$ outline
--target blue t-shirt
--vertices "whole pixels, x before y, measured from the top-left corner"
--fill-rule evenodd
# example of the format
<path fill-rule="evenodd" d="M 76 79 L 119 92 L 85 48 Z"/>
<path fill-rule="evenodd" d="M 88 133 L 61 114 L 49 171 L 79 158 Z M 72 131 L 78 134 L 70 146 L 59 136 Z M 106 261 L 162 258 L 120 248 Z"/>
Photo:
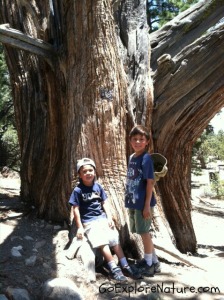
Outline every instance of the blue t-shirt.
<path fill-rule="evenodd" d="M 154 171 L 153 162 L 151 158 L 150 154 L 145 152 L 141 155 L 136 157 L 132 156 L 130 158 L 129 165 L 128 163 L 127 177 L 125 197 L 125 207 L 139 210 L 143 210 L 145 202 L 146 193 L 147 179 L 154 179 Z M 152 196 L 150 206 L 155 206 L 156 200 L 154 195 L 152 192 Z"/>
<path fill-rule="evenodd" d="M 69 200 L 69 204 L 73 206 L 79 206 L 80 215 L 82 224 L 83 223 L 90 222 L 96 219 L 101 218 L 106 218 L 106 215 L 102 207 L 102 201 L 104 201 L 108 198 L 104 190 L 101 185 L 95 182 L 92 186 L 86 186 L 81 182 L 80 182 L 77 187 L 75 187 L 71 195 Z"/>

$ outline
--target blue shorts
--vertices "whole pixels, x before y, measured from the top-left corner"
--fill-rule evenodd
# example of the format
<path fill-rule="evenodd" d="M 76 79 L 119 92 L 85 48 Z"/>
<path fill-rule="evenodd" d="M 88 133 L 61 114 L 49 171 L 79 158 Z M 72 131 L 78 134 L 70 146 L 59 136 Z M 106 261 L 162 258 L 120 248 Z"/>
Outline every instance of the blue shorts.
<path fill-rule="evenodd" d="M 141 234 L 148 233 L 151 227 L 152 219 L 144 219 L 142 214 L 142 210 L 130 209 L 128 211 L 129 215 L 130 231 L 133 233 Z M 151 215 L 153 212 L 153 207 L 151 207 Z"/>

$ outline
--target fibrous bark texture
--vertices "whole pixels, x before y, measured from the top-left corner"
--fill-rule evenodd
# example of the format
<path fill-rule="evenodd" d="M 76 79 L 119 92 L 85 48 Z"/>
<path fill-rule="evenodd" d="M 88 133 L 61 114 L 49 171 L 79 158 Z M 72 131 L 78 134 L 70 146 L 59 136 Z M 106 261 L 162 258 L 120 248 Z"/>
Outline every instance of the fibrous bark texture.
<path fill-rule="evenodd" d="M 162 197 L 162 201 L 166 216 L 173 231 L 178 249 L 183 252 L 196 252 L 196 239 L 193 228 L 191 218 L 191 164 L 192 148 L 194 143 L 214 116 L 224 105 L 224 63 L 223 59 L 224 33 L 223 25 L 216 26 L 207 32 L 205 32 L 221 18 L 224 6 L 223 1 L 207 1 L 201 2 L 166 25 L 157 32 L 153 33 L 151 37 L 152 51 L 152 60 L 154 88 L 154 100 L 153 123 L 152 127 L 155 151 L 163 153 L 168 160 L 169 171 L 166 177 L 158 183 Z"/>
<path fill-rule="evenodd" d="M 76 176 L 75 166 L 76 160 L 82 157 L 90 157 L 96 161 L 98 179 L 103 185 L 110 199 L 117 226 L 121 233 L 121 241 L 125 241 L 128 248 L 129 234 L 126 211 L 124 207 L 124 191 L 127 162 L 127 153 L 130 149 L 127 143 L 127 133 L 135 123 L 143 123 L 150 128 L 152 107 L 152 81 L 150 75 L 150 48 L 144 1 L 123 1 L 112 3 L 108 0 L 80 1 L 4 1 L 0 1 L 1 13 L 0 20 L 2 24 L 10 24 L 2 26 L 1 39 L 5 46 L 13 90 L 14 101 L 21 152 L 22 167 L 21 172 L 21 197 L 26 201 L 36 206 L 40 217 L 60 222 L 69 217 L 68 199 Z M 126 27 L 120 26 L 125 23 Z"/>
<path fill-rule="evenodd" d="M 131 154 L 127 135 L 134 124 L 142 124 L 153 130 L 154 152 L 160 152 L 168 158 L 169 174 L 159 182 L 158 186 L 161 197 L 161 203 L 174 235 L 178 249 L 183 252 L 196 252 L 196 240 L 191 220 L 190 185 L 190 171 L 191 151 L 193 144 L 210 120 L 223 105 L 223 62 L 222 58 L 223 38 L 223 27 L 216 28 L 209 33 L 204 32 L 218 21 L 223 10 L 223 1 L 205 1 L 183 13 L 156 33 L 149 35 L 146 19 L 146 1 L 114 0 L 69 1 L 65 0 L 38 1 L 0 0 L 0 40 L 5 46 L 6 56 L 10 74 L 21 153 L 21 196 L 24 201 L 36 206 L 40 217 L 56 221 L 62 221 L 69 218 L 68 199 L 76 178 L 75 165 L 77 159 L 88 156 L 96 161 L 98 180 L 102 183 L 108 194 L 115 219 L 121 235 L 121 243 L 127 248 L 141 252 L 138 239 L 130 239 L 126 211 L 124 207 L 124 190 L 128 155 Z M 135 247 L 130 247 L 134 240 Z"/>

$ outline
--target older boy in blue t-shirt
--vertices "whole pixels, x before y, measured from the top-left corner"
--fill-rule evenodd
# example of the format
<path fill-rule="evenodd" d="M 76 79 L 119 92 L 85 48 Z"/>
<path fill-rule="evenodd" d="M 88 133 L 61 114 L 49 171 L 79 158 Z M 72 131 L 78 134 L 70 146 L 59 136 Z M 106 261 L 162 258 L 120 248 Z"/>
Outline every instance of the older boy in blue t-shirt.
<path fill-rule="evenodd" d="M 129 160 L 127 174 L 127 178 L 125 198 L 125 207 L 127 207 L 129 212 L 130 229 L 132 233 L 136 233 L 141 236 L 144 248 L 144 259 L 140 261 L 137 265 L 142 275 L 148 276 L 152 276 L 156 273 L 160 273 L 160 264 L 154 250 L 154 246 L 149 231 L 151 226 L 152 216 L 152 208 L 156 205 L 156 200 L 153 193 L 154 181 L 154 173 L 153 162 L 150 155 L 147 151 L 149 146 L 150 135 L 145 127 L 137 124 L 131 131 L 129 135 L 130 144 L 135 152 L 131 156 Z"/>

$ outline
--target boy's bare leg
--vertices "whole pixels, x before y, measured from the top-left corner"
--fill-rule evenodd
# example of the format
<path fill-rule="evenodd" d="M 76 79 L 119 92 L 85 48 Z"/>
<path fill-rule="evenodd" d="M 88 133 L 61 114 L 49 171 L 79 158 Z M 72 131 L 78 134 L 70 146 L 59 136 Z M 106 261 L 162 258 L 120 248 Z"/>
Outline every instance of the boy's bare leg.
<path fill-rule="evenodd" d="M 115 262 L 109 247 L 109 245 L 104 245 L 100 247 L 102 253 L 104 257 L 107 262 L 109 268 L 113 275 L 113 279 L 117 280 L 115 281 L 126 282 L 127 280 L 127 279 L 124 275 L 121 270 L 116 264 L 116 262 Z"/>
<path fill-rule="evenodd" d="M 113 247 L 113 250 L 117 256 L 122 265 L 122 266 L 127 265 L 128 265 L 127 261 L 124 255 L 124 253 L 119 243 Z M 103 255 L 106 261 L 109 262 L 114 261 L 114 259 L 111 253 L 110 249 L 108 245 L 105 245 L 100 247 Z"/>
<path fill-rule="evenodd" d="M 134 267 L 130 267 L 128 262 L 124 254 L 122 247 L 121 248 L 120 244 L 118 244 L 113 247 L 113 250 L 117 256 L 120 262 L 121 267 L 123 271 L 125 274 L 126 275 L 134 279 L 140 279 L 141 277 L 141 275 L 138 270 L 134 269 L 132 268 Z"/>
<path fill-rule="evenodd" d="M 144 253 L 150 254 L 153 253 L 154 249 L 154 247 L 151 237 L 150 233 L 143 233 L 145 234 L 141 234 L 141 236 L 144 248 Z"/>
<path fill-rule="evenodd" d="M 103 245 L 99 247 L 101 248 L 100 249 L 101 251 L 103 256 L 107 262 L 109 262 L 113 260 L 114 260 L 114 259 L 110 250 L 109 245 Z"/>
<path fill-rule="evenodd" d="M 114 252 L 117 256 L 119 260 L 123 258 L 124 257 L 125 257 L 124 253 L 120 245 L 121 244 L 118 244 L 114 246 L 113 249 Z"/>

